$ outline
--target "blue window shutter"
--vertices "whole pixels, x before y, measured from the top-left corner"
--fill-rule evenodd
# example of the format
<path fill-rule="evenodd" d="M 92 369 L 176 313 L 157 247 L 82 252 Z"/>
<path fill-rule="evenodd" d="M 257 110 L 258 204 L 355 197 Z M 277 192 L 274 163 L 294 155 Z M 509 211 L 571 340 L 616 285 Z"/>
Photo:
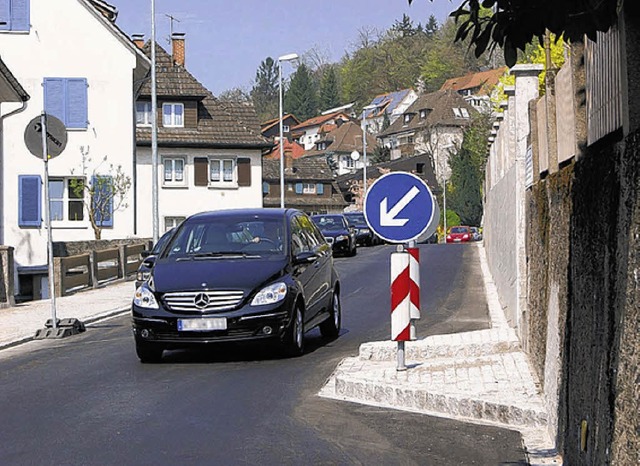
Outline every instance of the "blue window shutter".
<path fill-rule="evenodd" d="M 264 183 L 263 181 L 263 194 L 269 194 L 270 190 L 270 188 L 269 183 L 265 181 Z"/>
<path fill-rule="evenodd" d="M 318 195 L 322 195 L 324 192 L 324 185 L 322 183 L 318 183 L 316 189 L 316 191 Z"/>
<path fill-rule="evenodd" d="M 18 223 L 20 227 L 41 227 L 41 216 L 42 184 L 40 175 L 19 175 L 19 216 Z"/>
<path fill-rule="evenodd" d="M 113 227 L 113 197 L 109 197 L 108 205 L 104 216 L 100 209 L 98 207 L 101 203 L 103 196 L 110 196 L 110 189 L 112 177 L 108 176 L 92 176 L 91 185 L 93 189 L 92 207 L 95 216 L 94 220 L 98 226 L 107 227 Z"/>
<path fill-rule="evenodd" d="M 10 30 L 11 26 L 10 9 L 10 0 L 0 0 L 0 30 Z"/>
<path fill-rule="evenodd" d="M 301 183 L 296 183 L 295 186 L 295 193 L 298 194 L 302 194 L 303 192 L 303 184 Z"/>
<path fill-rule="evenodd" d="M 65 80 L 61 78 L 44 78 L 44 108 L 46 113 L 60 119 L 63 123 L 67 124 L 65 116 Z"/>
<path fill-rule="evenodd" d="M 87 80 L 83 78 L 71 78 L 66 80 L 67 87 L 66 92 L 67 101 L 66 102 L 66 111 L 67 121 L 65 121 L 65 125 L 69 128 L 79 128 L 86 129 L 88 117 Z"/>
<path fill-rule="evenodd" d="M 30 16 L 29 12 L 30 0 L 8 0 L 11 4 L 11 16 L 10 20 L 11 26 L 11 30 L 16 31 L 30 31 Z"/>

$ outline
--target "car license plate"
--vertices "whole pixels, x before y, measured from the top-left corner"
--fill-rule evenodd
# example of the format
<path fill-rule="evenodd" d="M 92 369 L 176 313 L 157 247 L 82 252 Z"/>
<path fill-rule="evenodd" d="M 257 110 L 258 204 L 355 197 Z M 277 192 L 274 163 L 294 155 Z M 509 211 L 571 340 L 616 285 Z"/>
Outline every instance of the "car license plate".
<path fill-rule="evenodd" d="M 461 239 L 460 238 L 456 238 L 455 237 L 454 242 L 461 242 Z"/>
<path fill-rule="evenodd" d="M 178 327 L 178 331 L 202 331 L 223 330 L 227 329 L 227 318 L 199 318 L 197 319 L 178 319 L 177 325 Z"/>

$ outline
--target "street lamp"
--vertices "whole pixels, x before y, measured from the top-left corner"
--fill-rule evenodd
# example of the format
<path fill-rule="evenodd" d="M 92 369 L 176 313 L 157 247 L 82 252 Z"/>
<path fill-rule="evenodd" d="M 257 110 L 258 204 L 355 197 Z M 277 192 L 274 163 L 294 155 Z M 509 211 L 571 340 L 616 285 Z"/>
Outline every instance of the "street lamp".
<path fill-rule="evenodd" d="M 363 202 L 367 189 L 367 153 L 366 146 L 367 148 L 366 137 L 367 133 L 366 124 L 366 112 L 369 110 L 375 109 L 377 105 L 369 105 L 362 108 L 362 121 L 363 143 Z"/>
<path fill-rule="evenodd" d="M 157 139 L 158 135 L 157 122 L 157 99 L 156 66 L 156 35 L 155 12 L 155 0 L 151 0 L 151 121 L 152 129 L 151 152 L 152 174 L 152 211 L 153 241 L 155 245 L 158 241 L 159 237 L 159 203 L 158 170 L 158 156 Z"/>
<path fill-rule="evenodd" d="M 279 143 L 280 157 L 280 197 L 281 195 L 280 205 L 281 209 L 285 207 L 284 174 L 284 158 L 283 135 L 283 95 L 282 72 L 282 62 L 291 61 L 299 58 L 295 52 L 278 57 L 279 77 Z"/>

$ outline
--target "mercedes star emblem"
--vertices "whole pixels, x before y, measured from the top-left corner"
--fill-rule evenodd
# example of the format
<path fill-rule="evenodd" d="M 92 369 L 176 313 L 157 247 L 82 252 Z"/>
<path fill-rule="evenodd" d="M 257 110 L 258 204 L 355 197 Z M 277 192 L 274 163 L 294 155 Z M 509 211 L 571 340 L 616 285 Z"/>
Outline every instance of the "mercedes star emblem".
<path fill-rule="evenodd" d="M 194 299 L 194 303 L 197 308 L 202 309 L 206 308 L 209 303 L 209 298 L 207 294 L 203 293 L 200 293 L 196 295 Z"/>

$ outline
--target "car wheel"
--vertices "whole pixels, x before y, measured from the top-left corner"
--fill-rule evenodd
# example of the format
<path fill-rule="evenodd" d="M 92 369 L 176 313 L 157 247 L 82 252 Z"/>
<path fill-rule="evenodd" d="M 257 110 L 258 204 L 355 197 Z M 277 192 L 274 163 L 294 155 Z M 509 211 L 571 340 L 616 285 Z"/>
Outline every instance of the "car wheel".
<path fill-rule="evenodd" d="M 282 348 L 286 356 L 293 357 L 302 355 L 304 351 L 304 329 L 303 312 L 300 305 L 296 304 L 294 311 L 293 320 L 286 332 L 282 344 Z"/>
<path fill-rule="evenodd" d="M 331 304 L 331 317 L 321 323 L 319 327 L 321 334 L 324 338 L 331 339 L 336 339 L 339 335 L 341 324 L 341 306 L 339 292 L 336 288 L 333 293 Z"/>
<path fill-rule="evenodd" d="M 139 359 L 142 363 L 158 363 L 162 361 L 163 348 L 161 347 L 149 344 L 148 343 L 136 342 L 136 352 Z"/>

